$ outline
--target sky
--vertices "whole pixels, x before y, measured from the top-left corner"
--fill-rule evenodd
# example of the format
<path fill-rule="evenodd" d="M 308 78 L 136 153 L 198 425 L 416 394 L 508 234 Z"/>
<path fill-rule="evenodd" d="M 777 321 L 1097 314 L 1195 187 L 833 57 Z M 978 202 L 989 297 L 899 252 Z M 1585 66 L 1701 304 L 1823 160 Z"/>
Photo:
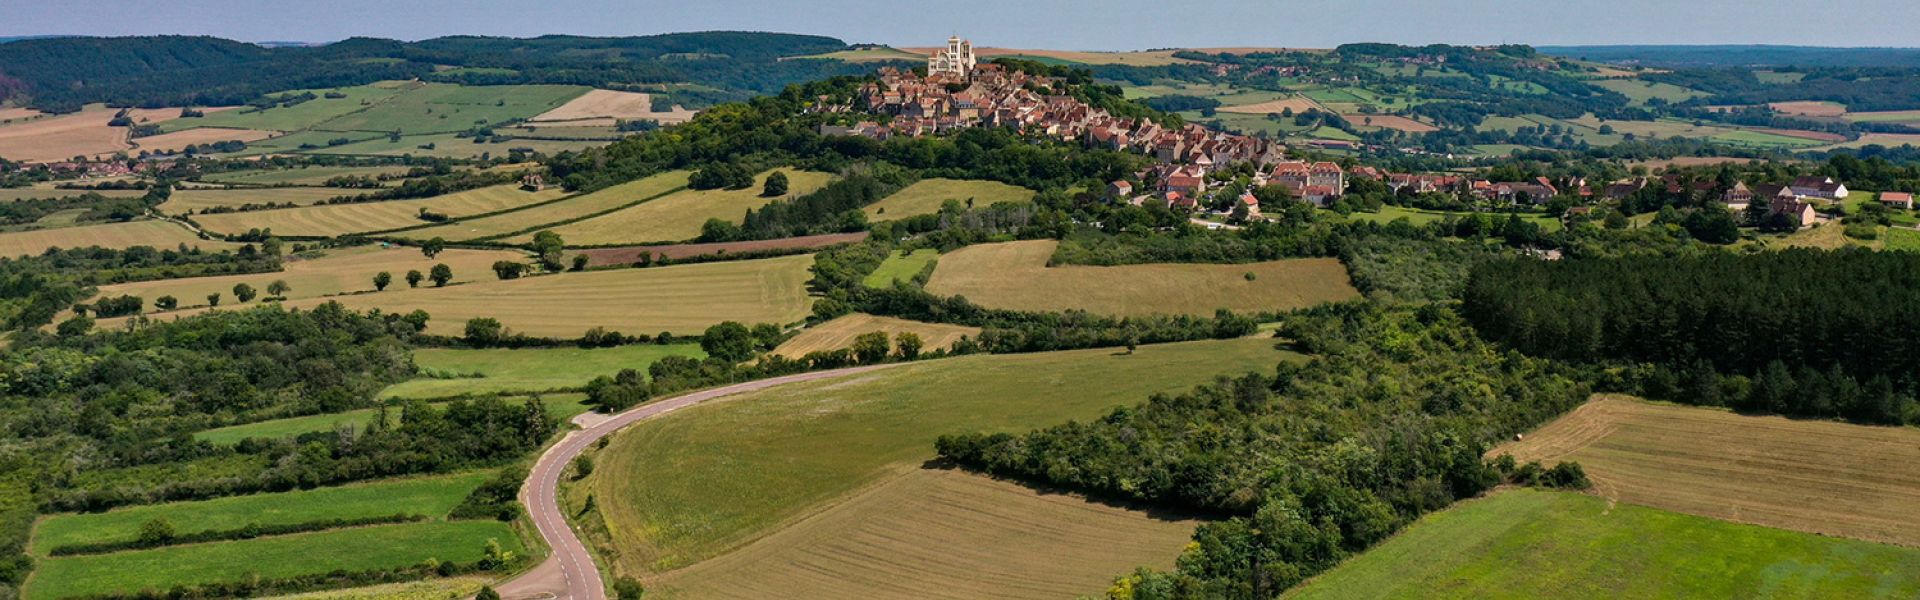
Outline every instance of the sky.
<path fill-rule="evenodd" d="M 1327 47 L 1354 42 L 1569 45 L 1620 44 L 1753 44 L 1920 47 L 1920 0 L 960 0 L 945 2 L 877 0 L 0 0 L 0 36 L 195 34 L 249 41 L 333 41 L 356 35 L 411 40 L 458 34 L 527 37 L 548 34 L 620 36 L 708 30 L 772 31 L 826 35 L 852 42 L 932 47 L 954 33 L 972 39 L 976 46 L 1086 50 L 1251 46 Z"/>

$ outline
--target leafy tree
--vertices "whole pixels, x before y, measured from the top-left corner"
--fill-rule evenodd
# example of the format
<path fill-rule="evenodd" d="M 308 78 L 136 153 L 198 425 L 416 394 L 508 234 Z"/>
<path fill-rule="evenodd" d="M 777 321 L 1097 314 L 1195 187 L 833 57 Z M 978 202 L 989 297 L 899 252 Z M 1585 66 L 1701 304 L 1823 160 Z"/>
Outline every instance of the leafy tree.
<path fill-rule="evenodd" d="M 429 277 L 433 282 L 436 287 L 443 287 L 452 280 L 454 276 L 450 267 L 443 263 L 440 263 L 431 268 Z"/>
<path fill-rule="evenodd" d="M 557 271 L 562 267 L 560 260 L 564 251 L 564 243 L 560 235 L 549 230 L 542 230 L 534 235 L 531 246 L 540 261 L 548 271 Z"/>
<path fill-rule="evenodd" d="M 291 290 L 291 286 L 283 280 L 276 279 L 268 285 L 266 289 L 270 297 L 284 298 L 285 294 Z"/>
<path fill-rule="evenodd" d="M 430 259 L 434 258 L 446 248 L 447 240 L 437 236 L 421 244 L 421 250 L 426 257 Z"/>
<path fill-rule="evenodd" d="M 616 600 L 644 600 L 645 590 L 641 583 L 631 577 L 622 576 L 614 582 L 614 595 Z"/>
<path fill-rule="evenodd" d="M 589 257 L 585 254 L 578 254 L 573 257 L 571 271 L 579 272 L 580 271 L 585 271 L 589 265 Z"/>
<path fill-rule="evenodd" d="M 220 306 L 221 294 L 216 292 L 208 294 L 206 298 L 209 306 L 214 307 Z"/>
<path fill-rule="evenodd" d="M 858 362 L 869 364 L 884 362 L 890 350 L 890 343 L 885 332 L 875 331 L 857 335 L 851 349 Z"/>
<path fill-rule="evenodd" d="M 492 268 L 500 280 L 518 279 L 527 268 L 526 264 L 514 261 L 503 260 L 493 263 Z"/>
<path fill-rule="evenodd" d="M 95 324 L 95 320 L 87 315 L 78 315 L 60 323 L 56 328 L 56 335 L 63 337 L 74 337 L 83 335 L 91 331 Z"/>
<path fill-rule="evenodd" d="M 727 321 L 708 327 L 701 339 L 702 349 L 710 356 L 732 363 L 742 362 L 751 359 L 755 354 L 755 341 L 749 329 L 743 324 L 732 321 Z"/>
<path fill-rule="evenodd" d="M 775 171 L 766 178 L 763 188 L 762 196 L 769 197 L 776 197 L 783 196 L 788 193 L 789 187 L 789 180 L 787 175 L 781 171 Z"/>
<path fill-rule="evenodd" d="M 464 331 L 465 339 L 469 345 L 476 347 L 485 347 L 493 345 L 501 341 L 505 336 L 505 327 L 496 319 L 488 317 L 477 317 L 471 319 L 466 323 Z"/>
<path fill-rule="evenodd" d="M 907 360 L 912 360 L 918 358 L 923 346 L 923 341 L 918 335 L 912 332 L 900 332 L 895 339 L 895 346 L 900 357 Z"/>
<path fill-rule="evenodd" d="M 178 307 L 178 299 L 171 295 L 164 295 L 157 298 L 154 303 L 155 307 L 159 309 L 168 311 L 173 310 Z"/>
<path fill-rule="evenodd" d="M 581 480 L 591 475 L 594 469 L 594 463 L 590 456 L 582 454 L 577 456 L 572 462 L 571 467 L 573 471 L 573 478 L 576 480 Z"/>
<path fill-rule="evenodd" d="M 417 288 L 419 284 L 424 278 L 423 274 L 418 270 L 410 270 L 405 274 L 405 279 L 411 288 Z"/>
<path fill-rule="evenodd" d="M 231 289 L 238 302 L 243 303 L 251 301 L 257 294 L 255 288 L 245 283 L 238 283 Z"/>
<path fill-rule="evenodd" d="M 483 586 L 475 596 L 475 600 L 502 600 L 501 595 L 493 588 L 490 586 Z"/>
<path fill-rule="evenodd" d="M 151 546 L 160 546 L 172 542 L 176 537 L 176 530 L 169 520 L 164 517 L 156 517 L 143 523 L 136 537 L 141 544 Z"/>
<path fill-rule="evenodd" d="M 376 291 L 382 291 L 392 283 L 393 277 L 390 272 L 385 271 L 381 271 L 374 276 L 372 281 L 376 288 Z"/>

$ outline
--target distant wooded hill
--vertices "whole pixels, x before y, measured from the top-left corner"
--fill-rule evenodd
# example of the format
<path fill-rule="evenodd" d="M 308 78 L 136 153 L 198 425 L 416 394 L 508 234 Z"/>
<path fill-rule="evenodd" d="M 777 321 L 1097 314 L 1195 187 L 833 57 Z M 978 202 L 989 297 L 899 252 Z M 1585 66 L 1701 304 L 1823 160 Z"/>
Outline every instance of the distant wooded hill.
<path fill-rule="evenodd" d="M 1840 67 L 1907 67 L 1920 66 L 1920 48 L 1850 48 L 1761 45 L 1607 45 L 1603 46 L 1542 46 L 1537 49 L 1543 54 L 1605 62 L 1624 62 L 1663 67 L 1738 67 L 1763 66 Z"/>
<path fill-rule="evenodd" d="M 615 38 L 552 36 L 525 39 L 469 36 L 443 37 L 413 43 L 360 37 L 314 47 L 272 47 L 205 36 L 89 37 L 29 39 L 0 44 L 0 97 L 47 111 L 64 112 L 95 102 L 137 106 L 235 105 L 275 91 L 359 85 L 381 80 L 413 78 L 467 84 L 551 83 L 602 86 L 652 86 L 682 104 L 699 106 L 773 92 L 790 83 L 864 71 L 862 66 L 835 61 L 779 61 L 781 57 L 833 52 L 848 47 L 842 40 L 821 36 L 749 32 L 702 32 Z"/>

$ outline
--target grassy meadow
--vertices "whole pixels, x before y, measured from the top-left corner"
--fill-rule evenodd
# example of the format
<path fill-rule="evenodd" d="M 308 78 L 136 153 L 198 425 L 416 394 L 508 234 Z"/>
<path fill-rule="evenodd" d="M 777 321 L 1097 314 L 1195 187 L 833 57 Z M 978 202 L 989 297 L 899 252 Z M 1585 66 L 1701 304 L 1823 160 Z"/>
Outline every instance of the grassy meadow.
<path fill-rule="evenodd" d="M 547 225 L 574 221 L 615 210 L 636 203 L 650 200 L 685 187 L 690 172 L 685 171 L 671 171 L 555 202 L 485 217 L 405 232 L 398 234 L 402 237 L 422 240 L 440 237 L 450 240 L 475 240 L 520 233 Z"/>
<path fill-rule="evenodd" d="M 1343 266 L 1336 259 L 1294 259 L 1246 264 L 1155 264 L 1116 266 L 1045 266 L 1057 243 L 1052 241 L 1025 241 L 970 246 L 942 255 L 926 289 L 942 296 L 960 295 L 989 308 L 1050 311 L 1080 309 L 1099 314 L 1133 316 L 1170 313 L 1212 315 L 1220 307 L 1242 312 L 1286 310 L 1358 297 Z"/>
<path fill-rule="evenodd" d="M 571 347 L 508 349 L 422 348 L 414 351 L 415 362 L 421 369 L 462 375 L 481 374 L 485 377 L 463 377 L 448 379 L 422 378 L 395 384 L 382 391 L 382 397 L 409 397 L 426 398 L 502 392 L 536 392 L 584 385 L 594 377 L 614 374 L 623 369 L 634 369 L 644 372 L 649 365 L 666 356 L 683 356 L 702 359 L 706 356 L 698 344 L 639 344 L 602 348 L 586 349 Z"/>
<path fill-rule="evenodd" d="M 563 189 L 555 188 L 534 192 L 522 190 L 517 185 L 507 184 L 421 199 L 382 201 L 245 212 L 198 215 L 193 220 L 208 231 L 227 234 L 242 233 L 252 229 L 269 229 L 276 234 L 286 236 L 331 236 L 382 231 L 433 224 L 419 217 L 422 210 L 438 213 L 455 219 L 558 199 L 567 195 Z"/>
<path fill-rule="evenodd" d="M 945 201 L 951 199 L 965 203 L 970 200 L 978 207 L 986 207 L 998 202 L 1029 202 L 1035 194 L 1032 190 L 993 181 L 932 178 L 921 180 L 863 209 L 869 221 L 893 220 L 938 212 Z"/>
<path fill-rule="evenodd" d="M 363 428 L 379 419 L 380 409 L 371 408 L 334 413 L 285 418 L 231 426 L 195 432 L 194 439 L 222 446 L 235 444 L 246 438 L 289 438 L 308 433 L 333 431 L 344 426 Z M 563 421 L 591 409 L 584 402 L 586 395 L 581 393 L 556 393 L 538 395 L 548 414 Z M 395 407 L 388 410 L 388 419 L 397 425 L 401 416 L 400 411 Z M 522 402 L 525 398 L 514 397 L 504 399 L 508 402 Z"/>
<path fill-rule="evenodd" d="M 552 228 L 570 245 L 582 246 L 684 241 L 699 237 L 703 224 L 710 219 L 719 219 L 742 223 L 746 211 L 761 208 L 777 198 L 761 196 L 765 179 L 774 171 L 785 172 L 789 178 L 789 197 L 803 195 L 823 187 L 834 177 L 830 174 L 782 168 L 756 175 L 754 186 L 739 190 L 682 190 L 629 207 L 581 221 Z M 531 241 L 531 233 L 506 239 L 514 244 Z"/>
<path fill-rule="evenodd" d="M 1920 550 L 1731 523 L 1569 493 L 1516 489 L 1461 503 L 1425 517 L 1397 535 L 1284 595 L 1289 600 L 1365 598 L 1625 598 L 1910 598 L 1920 594 Z"/>
<path fill-rule="evenodd" d="M 1867 426 L 1828 421 L 1749 416 L 1711 409 L 1655 404 L 1617 396 L 1602 396 L 1515 442 L 1496 449 L 1522 460 L 1578 461 L 1595 483 L 1595 492 L 1618 501 L 1713 518 L 1821 534 L 1913 546 L 1920 545 L 1920 523 L 1909 517 L 1920 505 L 1920 429 Z"/>
<path fill-rule="evenodd" d="M 1099 415 L 1114 407 L 1142 402 L 1153 393 L 1182 391 L 1218 376 L 1268 370 L 1289 354 L 1276 351 L 1271 339 L 1240 339 L 1146 346 L 1130 357 L 1110 349 L 1007 355 L 979 355 L 912 363 L 860 375 L 783 386 L 683 409 L 617 433 L 608 447 L 597 452 L 594 475 L 565 491 L 565 501 L 576 511 L 591 493 L 599 511 L 586 517 L 590 540 L 604 548 L 617 573 L 643 575 L 693 565 L 770 534 L 865 487 L 915 469 L 934 456 L 933 442 L 940 434 L 977 431 L 1020 431 Z"/>
<path fill-rule="evenodd" d="M 892 254 L 872 273 L 862 281 L 867 287 L 888 287 L 897 281 L 909 281 L 923 271 L 927 265 L 934 263 L 939 258 L 939 251 L 932 249 L 918 249 L 910 252 L 902 251 Z"/>
<path fill-rule="evenodd" d="M 876 331 L 886 333 L 891 341 L 902 333 L 912 333 L 920 337 L 924 343 L 923 351 L 949 348 L 962 337 L 978 337 L 981 330 L 976 327 L 921 322 L 856 313 L 844 316 L 807 328 L 775 349 L 773 353 L 795 359 L 815 351 L 845 349 L 851 347 L 854 338 L 862 334 Z"/>

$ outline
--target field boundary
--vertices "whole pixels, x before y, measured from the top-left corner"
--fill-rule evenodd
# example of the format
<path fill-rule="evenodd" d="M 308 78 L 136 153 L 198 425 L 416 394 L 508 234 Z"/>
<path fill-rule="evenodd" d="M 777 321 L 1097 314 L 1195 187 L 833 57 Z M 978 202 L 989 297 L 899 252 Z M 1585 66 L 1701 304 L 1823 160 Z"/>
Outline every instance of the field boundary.
<path fill-rule="evenodd" d="M 585 215 L 539 225 L 507 233 L 487 236 L 465 240 L 466 243 L 495 243 L 499 240 L 535 232 L 540 230 L 567 225 L 609 214 L 637 206 L 688 189 L 685 184 L 666 191 L 630 202 L 613 208 Z M 562 199 L 578 197 L 585 194 L 575 194 Z M 649 245 L 647 244 L 627 244 L 631 245 Z M 512 246 L 518 246 L 514 244 L 505 244 Z M 533 208 L 528 206 L 520 208 Z"/>

